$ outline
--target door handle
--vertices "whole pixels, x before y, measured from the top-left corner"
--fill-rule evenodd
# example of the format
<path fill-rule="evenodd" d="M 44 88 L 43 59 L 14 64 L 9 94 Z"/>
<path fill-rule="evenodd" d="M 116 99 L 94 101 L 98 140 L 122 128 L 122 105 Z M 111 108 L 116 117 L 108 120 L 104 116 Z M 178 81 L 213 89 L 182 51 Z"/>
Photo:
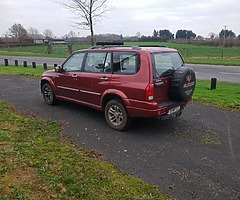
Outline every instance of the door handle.
<path fill-rule="evenodd" d="M 106 77 L 102 77 L 101 80 L 104 81 L 108 81 L 108 78 Z"/>

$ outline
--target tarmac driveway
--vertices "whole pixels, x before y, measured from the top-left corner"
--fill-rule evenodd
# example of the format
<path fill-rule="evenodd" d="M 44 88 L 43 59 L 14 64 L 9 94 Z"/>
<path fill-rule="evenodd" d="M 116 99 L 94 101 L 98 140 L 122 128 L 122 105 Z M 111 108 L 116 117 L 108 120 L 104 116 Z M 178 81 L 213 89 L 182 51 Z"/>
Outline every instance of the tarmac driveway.
<path fill-rule="evenodd" d="M 95 149 L 104 156 L 112 163 L 124 171 L 138 177 L 148 183 L 156 185 L 160 190 L 172 197 L 178 199 L 240 199 L 240 113 L 226 111 L 209 106 L 205 106 L 194 103 L 188 106 L 181 117 L 173 120 L 161 121 L 146 119 L 136 119 L 128 132 L 118 132 L 109 128 L 105 122 L 103 113 L 78 105 L 66 102 L 61 102 L 56 106 L 49 106 L 45 104 L 39 90 L 38 85 L 39 79 L 20 76 L 10 76 L 0 75 L 0 99 L 4 99 L 12 103 L 16 106 L 26 110 L 40 117 L 55 120 L 61 120 L 67 122 L 63 132 L 71 140 L 77 144 Z"/>

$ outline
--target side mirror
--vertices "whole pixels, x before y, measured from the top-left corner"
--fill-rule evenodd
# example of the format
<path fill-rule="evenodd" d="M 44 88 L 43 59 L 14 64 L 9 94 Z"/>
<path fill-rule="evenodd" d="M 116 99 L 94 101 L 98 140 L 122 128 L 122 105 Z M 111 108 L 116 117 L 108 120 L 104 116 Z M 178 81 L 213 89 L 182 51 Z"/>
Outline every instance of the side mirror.
<path fill-rule="evenodd" d="M 56 66 L 55 68 L 54 66 L 55 72 L 60 73 L 64 70 L 63 69 L 62 66 Z"/>

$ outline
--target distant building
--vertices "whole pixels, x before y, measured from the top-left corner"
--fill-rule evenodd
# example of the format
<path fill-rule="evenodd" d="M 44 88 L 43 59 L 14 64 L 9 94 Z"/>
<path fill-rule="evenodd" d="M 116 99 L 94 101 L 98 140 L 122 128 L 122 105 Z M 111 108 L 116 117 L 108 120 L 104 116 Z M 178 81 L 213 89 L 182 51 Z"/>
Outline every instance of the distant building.
<path fill-rule="evenodd" d="M 42 44 L 48 42 L 47 38 L 46 40 L 45 37 L 41 34 L 29 34 L 29 38 L 30 36 L 32 38 L 34 43 L 38 44 Z"/>
<path fill-rule="evenodd" d="M 49 39 L 49 42 L 52 44 L 66 44 L 65 39 Z"/>

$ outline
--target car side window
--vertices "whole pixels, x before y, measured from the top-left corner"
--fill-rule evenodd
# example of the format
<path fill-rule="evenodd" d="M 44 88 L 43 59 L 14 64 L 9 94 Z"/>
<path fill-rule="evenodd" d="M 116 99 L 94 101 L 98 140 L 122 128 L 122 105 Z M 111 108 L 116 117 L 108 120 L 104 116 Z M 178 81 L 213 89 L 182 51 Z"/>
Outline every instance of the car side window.
<path fill-rule="evenodd" d="M 139 56 L 137 53 L 133 52 L 113 52 L 113 72 L 116 74 L 135 74 L 139 69 Z"/>
<path fill-rule="evenodd" d="M 87 72 L 104 73 L 110 73 L 111 71 L 111 54 L 106 52 L 89 52 L 86 57 L 86 59 L 84 67 L 84 71 Z"/>
<path fill-rule="evenodd" d="M 68 72 L 75 71 L 80 71 L 81 69 L 82 64 L 85 53 L 83 52 L 81 53 L 77 53 L 72 55 L 63 66 L 63 70 Z"/>

